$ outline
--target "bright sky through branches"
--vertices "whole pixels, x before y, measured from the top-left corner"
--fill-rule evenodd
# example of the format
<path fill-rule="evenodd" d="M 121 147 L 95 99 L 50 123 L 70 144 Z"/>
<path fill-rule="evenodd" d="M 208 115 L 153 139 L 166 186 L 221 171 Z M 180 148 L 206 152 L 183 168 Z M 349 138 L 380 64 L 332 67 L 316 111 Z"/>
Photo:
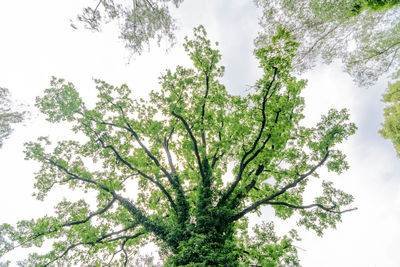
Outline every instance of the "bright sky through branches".
<path fill-rule="evenodd" d="M 158 78 L 165 69 L 190 64 L 181 46 L 184 36 L 192 33 L 193 27 L 203 23 L 208 32 L 210 39 L 219 42 L 222 56 L 222 64 L 227 67 L 223 82 L 232 93 L 243 94 L 259 75 L 256 62 L 252 54 L 252 41 L 257 33 L 257 11 L 251 1 L 185 1 L 175 15 L 179 29 L 177 33 L 178 44 L 167 54 L 163 45 L 159 48 L 152 44 L 151 52 L 136 57 L 127 64 L 129 54 L 118 40 L 114 26 L 107 26 L 103 33 L 94 34 L 84 31 L 73 32 L 69 26 L 69 19 L 74 18 L 84 5 L 77 1 L 45 1 L 37 2 L 24 0 L 20 1 L 1 1 L 0 6 L 0 86 L 8 88 L 15 98 L 32 106 L 36 95 L 43 95 L 43 90 L 49 87 L 50 76 L 62 77 L 74 83 L 86 101 L 93 102 L 94 86 L 92 78 L 99 78 L 116 85 L 127 83 L 137 97 L 145 97 L 150 89 L 158 88 Z M 306 266 L 399 266 L 400 232 L 400 163 L 390 142 L 381 138 L 377 132 L 383 119 L 382 114 L 383 104 L 379 101 L 388 81 L 381 81 L 374 87 L 367 90 L 356 87 L 348 76 L 341 72 L 341 65 L 327 66 L 318 66 L 305 75 L 309 80 L 305 93 L 307 123 L 313 124 L 332 107 L 337 109 L 348 108 L 359 129 L 355 135 L 341 147 L 348 156 L 350 170 L 339 176 L 327 172 L 320 175 L 327 179 L 333 178 L 341 189 L 354 195 L 358 211 L 346 214 L 336 230 L 328 230 L 322 239 L 312 232 L 301 231 L 302 242 L 297 243 L 302 264 Z M 0 187 L 0 223 L 14 223 L 18 220 L 42 216 L 51 210 L 60 199 L 56 190 L 49 196 L 50 202 L 38 202 L 31 197 L 34 173 L 39 167 L 34 161 L 23 161 L 23 143 L 32 140 L 41 135 L 48 135 L 54 140 L 77 138 L 70 133 L 50 125 L 39 115 L 23 126 L 19 125 L 0 151 L 1 172 Z M 288 222 L 276 221 L 277 232 L 283 234 L 292 227 Z M 272 217 L 272 211 L 264 208 L 262 217 L 268 220 Z M 21 254 L 12 252 L 8 256 L 16 261 L 22 258 Z"/>

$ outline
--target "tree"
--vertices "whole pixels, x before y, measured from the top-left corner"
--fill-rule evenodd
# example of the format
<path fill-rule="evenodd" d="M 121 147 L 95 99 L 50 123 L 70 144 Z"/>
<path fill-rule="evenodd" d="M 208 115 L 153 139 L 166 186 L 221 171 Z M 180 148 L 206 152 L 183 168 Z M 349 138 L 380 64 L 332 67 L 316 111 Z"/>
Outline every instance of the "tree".
<path fill-rule="evenodd" d="M 400 80 L 392 84 L 389 84 L 387 89 L 383 95 L 382 102 L 391 104 L 389 106 L 385 107 L 384 111 L 384 115 L 385 119 L 382 125 L 383 128 L 379 131 L 382 136 L 387 139 L 391 140 L 396 151 L 398 156 L 400 156 Z"/>
<path fill-rule="evenodd" d="M 4 223 L 0 228 L 0 246 L 2 254 L 19 246 L 41 246 L 47 238 L 53 241 L 51 251 L 43 255 L 33 254 L 20 264 L 40 266 L 78 264 L 83 262 L 87 265 L 127 265 L 138 248 L 151 240 L 160 247 L 167 266 L 238 266 L 242 264 L 298 264 L 295 231 L 281 238 L 276 237 L 271 222 L 257 227 L 253 237 L 248 234 L 247 214 L 259 212 L 262 206 L 274 207 L 276 217 L 287 219 L 298 213 L 299 223 L 321 235 L 326 228 L 334 227 L 353 200 L 352 196 L 334 187 L 332 182 L 322 181 L 322 195 L 316 197 L 314 203 L 303 203 L 303 194 L 310 179 L 318 177 L 317 171 L 324 166 L 330 171 L 339 173 L 348 168 L 345 157 L 335 146 L 355 132 L 355 124 L 348 122 L 349 116 L 346 110 L 330 110 L 315 127 L 309 128 L 300 125 L 304 103 L 300 93 L 307 83 L 291 75 L 291 62 L 299 43 L 292 41 L 288 31 L 280 29 L 269 46 L 257 49 L 255 54 L 264 73 L 247 96 L 232 96 L 219 81 L 225 69 L 218 65 L 221 56 L 208 39 L 204 27 L 197 27 L 193 39 L 186 39 L 185 48 L 193 62 L 194 68 L 177 67 L 174 72 L 170 70 L 160 78 L 161 90 L 151 92 L 148 100 L 131 98 L 131 90 L 125 85 L 116 87 L 97 79 L 98 101 L 93 109 L 86 107 L 73 84 L 54 78 L 44 96 L 37 99 L 37 105 L 50 122 L 70 121 L 73 130 L 86 136 L 86 142 L 68 141 L 59 142 L 49 151 L 50 140 L 44 137 L 26 144 L 26 157 L 41 162 L 41 170 L 36 174 L 35 196 L 42 201 L 55 184 L 97 196 L 95 204 L 83 199 L 76 202 L 64 200 L 55 207 L 55 215 L 19 222 L 16 227 Z"/>
<path fill-rule="evenodd" d="M 85 7 L 81 15 L 78 15 L 77 19 L 84 24 L 85 28 L 95 31 L 100 31 L 103 24 L 114 20 L 119 22 L 120 32 L 120 38 L 124 41 L 126 48 L 135 53 L 140 54 L 143 50 L 145 45 L 153 39 L 157 38 L 159 43 L 162 38 L 166 38 L 169 42 L 173 43 L 175 38 L 174 31 L 176 28 L 174 20 L 169 13 L 168 2 L 172 2 L 177 8 L 183 0 L 157 0 L 153 2 L 152 0 L 133 0 L 131 6 L 124 5 L 121 1 L 115 3 L 114 0 L 99 0 L 95 7 Z M 71 26 L 76 29 L 77 27 L 72 22 Z"/>
<path fill-rule="evenodd" d="M 400 1 L 396 0 L 341 0 L 337 1 L 315 0 L 256 0 L 256 4 L 264 11 L 260 23 L 264 30 L 255 42 L 261 46 L 271 38 L 275 33 L 276 26 L 282 26 L 292 32 L 295 36 L 297 41 L 301 43 L 294 61 L 294 65 L 300 72 L 313 67 L 320 55 L 325 63 L 330 63 L 337 58 L 341 58 L 347 71 L 359 85 L 370 85 L 385 73 L 393 73 L 399 70 L 400 56 L 398 52 L 400 48 Z"/>
<path fill-rule="evenodd" d="M 14 123 L 18 123 L 23 121 L 24 117 L 26 114 L 26 112 L 13 111 L 11 106 L 11 102 L 9 90 L 5 88 L 0 87 L 0 149 L 3 145 L 4 139 L 8 138 L 10 134 L 11 134 L 13 130 L 11 125 Z"/>

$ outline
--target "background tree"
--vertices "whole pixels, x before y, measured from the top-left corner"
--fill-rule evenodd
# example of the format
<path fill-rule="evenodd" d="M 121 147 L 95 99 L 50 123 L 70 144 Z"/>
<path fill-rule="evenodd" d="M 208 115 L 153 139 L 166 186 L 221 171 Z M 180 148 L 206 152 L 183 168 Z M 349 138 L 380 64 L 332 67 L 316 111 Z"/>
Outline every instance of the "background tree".
<path fill-rule="evenodd" d="M 255 228 L 256 236 L 251 239 L 247 233 L 247 214 L 258 212 L 262 206 L 272 206 L 277 217 L 287 219 L 297 212 L 300 224 L 322 235 L 324 229 L 335 226 L 353 199 L 351 195 L 334 188 L 332 182 L 322 181 L 323 192 L 311 203 L 303 203 L 303 194 L 310 178 L 318 177 L 317 170 L 324 166 L 330 171 L 339 173 L 348 168 L 345 156 L 334 147 L 356 131 L 355 125 L 348 122 L 349 116 L 345 110 L 330 110 L 315 127 L 307 128 L 300 125 L 304 103 L 300 94 L 306 83 L 290 75 L 292 59 L 295 55 L 298 43 L 292 41 L 289 33 L 281 28 L 268 46 L 254 51 L 264 73 L 247 96 L 231 96 L 219 81 L 225 69 L 217 65 L 221 56 L 206 38 L 204 27 L 198 27 L 193 40 L 186 39 L 185 47 L 194 65 L 194 69 L 178 66 L 174 72 L 169 70 L 160 78 L 161 90 L 152 92 L 147 100 L 131 98 L 131 90 L 125 85 L 115 87 L 97 79 L 98 101 L 92 109 L 86 107 L 73 84 L 54 78 L 44 96 L 37 99 L 37 105 L 50 122 L 70 121 L 73 130 L 86 136 L 86 142 L 64 141 L 51 146 L 48 138 L 42 137 L 26 144 L 26 157 L 42 163 L 35 182 L 36 198 L 43 200 L 54 185 L 64 185 L 87 194 L 88 198 L 73 202 L 64 200 L 55 206 L 55 213 L 36 220 L 20 221 L 16 227 L 4 223 L 0 228 L 0 250 L 2 254 L 17 247 L 41 246 L 46 239 L 53 240 L 52 249 L 43 255 L 33 254 L 20 264 L 40 266 L 78 264 L 84 262 L 89 265 L 104 264 L 127 265 L 138 248 L 153 240 L 162 250 L 166 266 L 237 266 L 250 263 L 298 264 L 296 249 L 293 245 L 296 233 L 280 238 L 276 237 L 271 223 Z M 95 201 L 90 201 L 90 195 L 95 195 Z"/>
<path fill-rule="evenodd" d="M 337 1 L 317 0 L 255 0 L 256 5 L 264 11 L 260 23 L 264 31 L 255 42 L 261 47 L 276 34 L 276 30 L 280 25 L 291 32 L 301 44 L 294 59 L 294 67 L 299 71 L 303 71 L 314 66 L 318 56 L 321 56 L 325 63 L 330 63 L 337 58 L 341 58 L 346 66 L 346 71 L 361 85 L 370 85 L 385 73 L 390 73 L 398 70 L 400 60 L 398 51 L 400 47 L 400 13 L 399 0 L 341 0 Z M 122 1 L 104 0 L 98 0 L 90 7 L 86 7 L 77 18 L 87 28 L 98 32 L 104 24 L 116 20 L 120 28 L 120 37 L 131 52 L 140 54 L 148 42 L 154 39 L 166 38 L 172 45 L 175 39 L 174 32 L 176 28 L 175 22 L 169 11 L 169 4 L 173 3 L 177 8 L 184 0 L 159 0 L 155 1 L 147 0 L 134 0 L 129 6 Z M 76 28 L 75 24 L 71 25 Z"/>
<path fill-rule="evenodd" d="M 3 145 L 4 139 L 6 139 L 12 132 L 12 124 L 22 122 L 24 118 L 24 115 L 26 115 L 26 112 L 13 111 L 12 108 L 9 90 L 5 88 L 0 87 L 0 149 Z"/>
<path fill-rule="evenodd" d="M 130 5 L 123 4 L 123 1 L 105 0 L 97 0 L 95 7 L 86 7 L 81 14 L 77 17 L 78 21 L 83 23 L 86 28 L 95 31 L 100 31 L 103 24 L 114 20 L 118 22 L 120 30 L 120 38 L 124 41 L 126 48 L 135 53 L 140 54 L 143 50 L 145 45 L 155 38 L 160 42 L 161 38 L 166 38 L 169 42 L 173 43 L 175 39 L 174 32 L 176 28 L 174 20 L 170 14 L 168 5 L 171 1 L 177 8 L 183 0 L 133 0 Z M 72 22 L 71 27 L 77 28 Z"/>
<path fill-rule="evenodd" d="M 400 56 L 398 52 L 400 48 L 400 1 L 396 0 L 340 0 L 336 1 L 316 0 L 255 0 L 256 4 L 264 11 L 260 22 L 264 30 L 255 43 L 262 46 L 275 34 L 277 26 L 282 26 L 293 33 L 297 41 L 301 43 L 294 61 L 294 65 L 300 72 L 313 67 L 320 55 L 325 63 L 330 63 L 337 58 L 342 59 L 346 70 L 359 85 L 370 85 L 385 73 L 393 73 L 399 69 Z"/>
<path fill-rule="evenodd" d="M 382 101 L 389 104 L 384 110 L 384 115 L 385 119 L 380 132 L 383 137 L 391 140 L 397 152 L 397 155 L 400 156 L 400 80 L 392 84 L 389 83 L 388 87 L 383 95 Z"/>

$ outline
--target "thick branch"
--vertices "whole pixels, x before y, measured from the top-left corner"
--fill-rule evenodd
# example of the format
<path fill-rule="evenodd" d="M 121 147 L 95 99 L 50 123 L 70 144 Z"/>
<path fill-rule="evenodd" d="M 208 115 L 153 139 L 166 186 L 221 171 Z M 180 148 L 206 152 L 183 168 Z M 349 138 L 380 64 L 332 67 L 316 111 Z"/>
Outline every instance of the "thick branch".
<path fill-rule="evenodd" d="M 180 187 L 172 178 L 170 173 L 162 166 L 158 160 L 149 150 L 143 143 L 136 132 L 136 130 L 135 132 L 126 118 L 124 111 L 121 106 L 118 106 L 118 107 L 125 122 L 126 126 L 122 126 L 111 123 L 100 121 L 92 120 L 102 124 L 120 128 L 122 128 L 128 131 L 133 136 L 140 146 L 145 152 L 150 159 L 154 162 L 157 167 L 159 167 L 164 174 L 168 179 L 170 183 L 175 189 L 179 194 L 183 194 L 183 190 Z M 176 206 L 171 197 L 167 192 L 166 190 L 161 188 L 161 184 L 157 182 L 159 184 L 156 184 L 163 192 L 166 195 L 174 209 L 176 209 Z M 138 173 L 143 176 L 143 172 Z M 88 129 L 92 130 L 91 129 L 90 126 Z M 149 176 L 147 176 L 146 178 L 147 180 Z M 135 169 L 138 171 L 136 168 Z"/>
<path fill-rule="evenodd" d="M 112 191 L 112 195 L 119 201 L 121 205 L 125 208 L 134 216 L 135 220 L 149 230 L 162 239 L 165 239 L 166 233 L 167 235 L 166 229 L 160 225 L 157 225 L 152 221 L 146 215 L 127 199 L 119 195 Z"/>
<path fill-rule="evenodd" d="M 62 258 L 66 255 L 67 255 L 69 251 L 78 246 L 84 244 L 82 243 L 75 243 L 77 244 L 73 244 L 68 247 L 63 253 L 52 260 L 44 265 L 45 267 L 48 266 L 54 262 Z"/>

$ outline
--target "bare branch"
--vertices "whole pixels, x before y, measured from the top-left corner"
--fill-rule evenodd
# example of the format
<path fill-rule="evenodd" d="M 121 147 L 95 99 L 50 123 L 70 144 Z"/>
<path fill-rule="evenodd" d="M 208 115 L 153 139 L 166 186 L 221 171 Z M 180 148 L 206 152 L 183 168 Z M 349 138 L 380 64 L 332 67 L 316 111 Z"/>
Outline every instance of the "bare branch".
<path fill-rule="evenodd" d="M 335 210 L 336 206 L 328 207 L 326 207 L 320 204 L 316 203 L 308 205 L 301 206 L 295 205 L 289 203 L 283 202 L 268 202 L 264 204 L 275 205 L 281 205 L 296 209 L 311 209 L 309 208 L 317 207 L 329 212 L 334 213 L 341 214 L 352 211 L 357 210 L 357 208 L 351 208 L 346 210 L 340 211 Z"/>
<path fill-rule="evenodd" d="M 36 234 L 26 240 L 25 242 L 21 243 L 17 246 L 12 247 L 10 250 L 17 248 L 22 246 L 28 242 L 36 239 L 42 236 L 50 234 L 59 231 L 59 228 L 62 228 L 71 226 L 85 223 L 89 221 L 92 217 L 97 216 L 102 214 L 111 208 L 116 199 L 113 198 L 104 208 L 99 210 L 99 211 L 92 213 L 87 217 L 85 219 L 78 221 L 68 222 L 56 227 L 54 227 L 54 229 L 44 232 Z"/>
<path fill-rule="evenodd" d="M 95 17 L 95 13 L 97 12 L 98 8 L 103 1 L 104 0 L 100 0 L 95 8 L 93 13 Z"/>

